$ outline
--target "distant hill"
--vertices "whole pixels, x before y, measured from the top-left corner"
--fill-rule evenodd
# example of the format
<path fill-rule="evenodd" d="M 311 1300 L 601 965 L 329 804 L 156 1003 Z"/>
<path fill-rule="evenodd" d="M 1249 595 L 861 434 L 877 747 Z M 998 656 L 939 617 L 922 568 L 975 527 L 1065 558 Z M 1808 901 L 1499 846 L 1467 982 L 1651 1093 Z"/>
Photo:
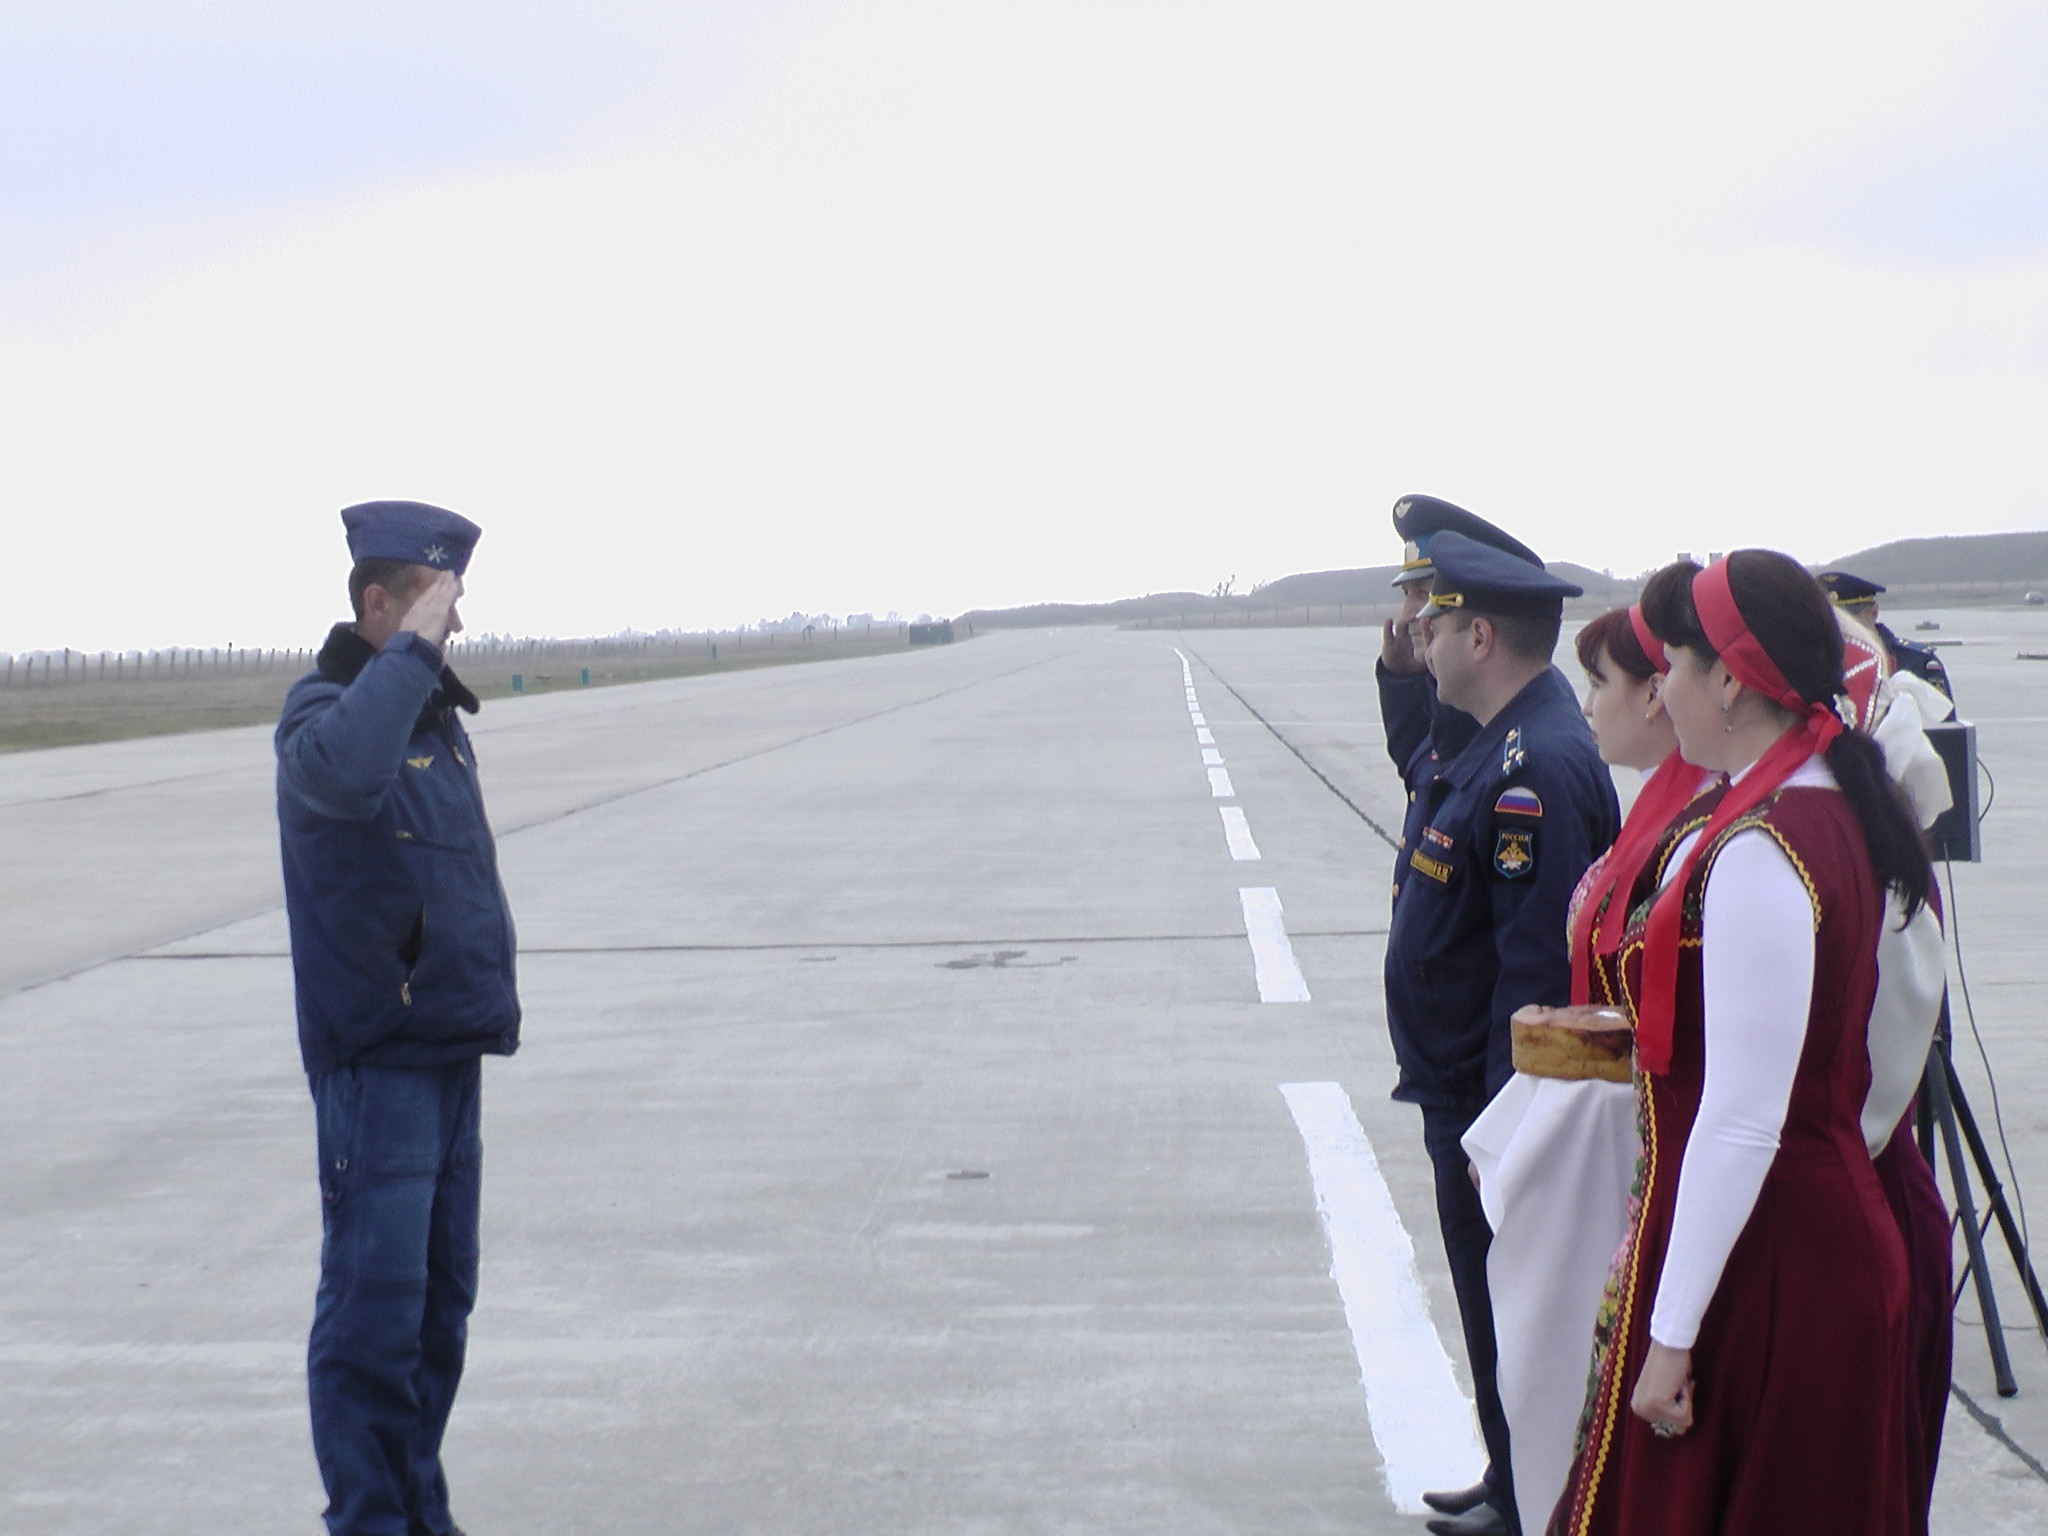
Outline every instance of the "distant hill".
<path fill-rule="evenodd" d="M 1356 569 L 1302 573 L 1279 578 L 1258 588 L 1248 599 L 1254 603 L 1302 605 L 1386 605 L 1395 602 L 1392 585 L 1400 567 L 1388 565 Z M 1630 579 L 1612 578 L 1570 562 L 1549 562 L 1548 569 L 1586 589 L 1585 602 L 1596 602 L 1602 610 L 1634 598 L 1637 585 Z"/>
<path fill-rule="evenodd" d="M 1376 623 L 1399 605 L 1392 583 L 1398 566 L 1383 566 L 1299 573 L 1278 578 L 1247 594 L 1224 597 L 1192 593 L 1162 593 L 1098 604 L 1042 604 L 1003 610 L 975 610 L 954 621 L 985 629 L 1085 624 L 1219 624 Z M 2048 590 L 2048 531 L 1905 539 L 1867 548 L 1812 568 L 1849 570 L 1894 589 L 1887 600 L 1925 606 L 2014 601 L 2027 590 Z M 1638 580 L 1609 576 L 1570 562 L 1552 561 L 1547 568 L 1584 587 L 1585 597 L 1569 605 L 1569 612 L 1594 613 L 1635 600 Z"/>
<path fill-rule="evenodd" d="M 975 610 L 955 617 L 954 624 L 972 629 L 1026 628 L 1096 624 L 1209 627 L 1213 626 L 1376 623 L 1396 612 L 1401 599 L 1392 584 L 1399 567 L 1389 565 L 1355 569 L 1300 573 L 1276 579 L 1249 593 L 1224 597 L 1186 592 L 1160 593 L 1097 604 L 1048 603 L 1001 610 Z M 1585 588 L 1587 596 L 1571 605 L 1572 610 L 1594 613 L 1634 600 L 1635 582 L 1611 577 L 1567 562 L 1552 562 L 1548 568 Z"/>
<path fill-rule="evenodd" d="M 1852 553 L 1817 568 L 1849 570 L 1891 588 L 1954 586 L 2008 587 L 2048 585 L 2048 531 L 2023 532 L 1918 538 L 1895 541 Z"/>

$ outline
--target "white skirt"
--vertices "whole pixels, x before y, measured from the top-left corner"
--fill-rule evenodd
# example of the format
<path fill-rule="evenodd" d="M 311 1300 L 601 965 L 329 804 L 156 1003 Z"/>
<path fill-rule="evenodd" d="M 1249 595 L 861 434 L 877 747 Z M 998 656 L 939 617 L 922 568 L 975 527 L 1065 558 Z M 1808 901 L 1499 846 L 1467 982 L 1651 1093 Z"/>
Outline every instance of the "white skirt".
<path fill-rule="evenodd" d="M 1487 1265 L 1498 1352 L 1498 1385 L 1510 1431 L 1514 1493 L 1525 1530 L 1541 1531 L 1566 1486 L 1591 1363 L 1593 1326 L 1614 1254 L 1625 1236 L 1627 1200 L 1639 1151 L 1633 1088 L 1629 1084 L 1538 1078 L 1516 1073 L 1468 1130 L 1461 1143 L 1479 1173 L 1482 1205 L 1494 1235 Z"/>

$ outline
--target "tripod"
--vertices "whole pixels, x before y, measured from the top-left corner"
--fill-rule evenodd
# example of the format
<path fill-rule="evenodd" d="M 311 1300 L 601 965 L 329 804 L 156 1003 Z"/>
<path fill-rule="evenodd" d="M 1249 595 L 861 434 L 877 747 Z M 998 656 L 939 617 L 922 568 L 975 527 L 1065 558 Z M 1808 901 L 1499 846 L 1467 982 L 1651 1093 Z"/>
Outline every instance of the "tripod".
<path fill-rule="evenodd" d="M 2016 1397 L 2019 1388 L 2010 1363 L 1991 1275 L 1986 1263 L 1984 1239 L 1994 1220 L 2000 1229 L 2044 1340 L 2048 1342 L 2048 1303 L 1982 1135 L 1953 1066 L 1948 1002 L 1945 993 L 1916 1108 L 1916 1139 L 1930 1169 L 1938 1171 L 1935 1138 L 1938 1132 L 1946 1158 L 1956 1220 L 1962 1232 L 1967 1258 L 1952 1301 L 1960 1297 L 1963 1285 L 1972 1281 L 1985 1327 L 1997 1392 L 2000 1397 Z M 1986 1214 L 1980 1222 L 1963 1149 L 1965 1142 L 1984 1193 Z"/>

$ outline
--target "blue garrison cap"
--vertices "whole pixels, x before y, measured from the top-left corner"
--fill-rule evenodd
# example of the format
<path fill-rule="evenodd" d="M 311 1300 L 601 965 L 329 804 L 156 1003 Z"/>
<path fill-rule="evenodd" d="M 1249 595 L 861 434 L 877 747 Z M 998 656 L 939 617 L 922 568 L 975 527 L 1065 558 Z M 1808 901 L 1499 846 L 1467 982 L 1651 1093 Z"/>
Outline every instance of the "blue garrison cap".
<path fill-rule="evenodd" d="M 1564 598 L 1583 596 L 1583 588 L 1548 572 L 1541 566 L 1451 529 L 1435 535 L 1432 547 L 1434 574 L 1430 601 L 1421 612 L 1427 617 L 1462 608 L 1486 615 L 1546 617 L 1560 616 Z"/>
<path fill-rule="evenodd" d="M 1852 608 L 1870 603 L 1886 589 L 1883 585 L 1844 571 L 1821 572 L 1816 579 L 1834 604 L 1846 608 Z"/>
<path fill-rule="evenodd" d="M 341 512 L 353 560 L 377 559 L 396 560 L 464 574 L 482 529 L 476 524 L 454 512 L 421 501 L 383 500 L 350 505 Z"/>
<path fill-rule="evenodd" d="M 1435 537 L 1444 532 L 1455 532 L 1540 568 L 1542 559 L 1532 550 L 1491 523 L 1454 504 L 1432 496 L 1416 494 L 1402 497 L 1394 505 L 1392 516 L 1395 530 L 1405 542 L 1402 569 L 1392 585 L 1399 587 L 1430 578 Z"/>

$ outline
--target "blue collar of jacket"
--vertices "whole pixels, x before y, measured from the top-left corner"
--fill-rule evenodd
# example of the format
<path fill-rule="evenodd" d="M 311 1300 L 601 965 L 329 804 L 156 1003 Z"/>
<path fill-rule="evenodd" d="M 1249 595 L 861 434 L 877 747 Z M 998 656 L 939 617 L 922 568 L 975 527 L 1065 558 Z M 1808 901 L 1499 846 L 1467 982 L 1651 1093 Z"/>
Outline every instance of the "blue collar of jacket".
<path fill-rule="evenodd" d="M 1466 788 L 1483 773 L 1498 773 L 1508 731 L 1526 725 L 1532 717 L 1561 702 L 1576 712 L 1577 699 L 1564 675 L 1554 665 L 1525 685 L 1441 770 L 1440 777 L 1457 788 Z"/>
<path fill-rule="evenodd" d="M 349 623 L 337 623 L 316 657 L 316 666 L 322 675 L 343 688 L 353 683 L 377 652 Z M 480 708 L 480 700 L 456 675 L 450 667 L 443 665 L 439 675 L 439 684 L 423 708 L 415 727 L 415 732 L 429 728 L 437 722 L 440 712 L 452 705 L 474 715 Z"/>

